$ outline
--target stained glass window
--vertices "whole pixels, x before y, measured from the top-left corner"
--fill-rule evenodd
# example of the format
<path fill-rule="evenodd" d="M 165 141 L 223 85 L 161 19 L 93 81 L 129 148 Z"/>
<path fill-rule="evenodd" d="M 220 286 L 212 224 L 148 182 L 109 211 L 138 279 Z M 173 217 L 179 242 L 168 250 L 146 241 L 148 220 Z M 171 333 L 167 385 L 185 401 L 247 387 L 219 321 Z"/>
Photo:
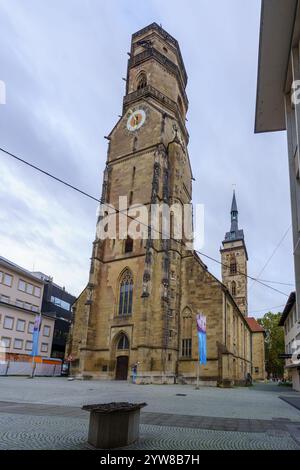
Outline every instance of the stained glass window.
<path fill-rule="evenodd" d="M 133 286 L 133 279 L 131 271 L 127 269 L 123 274 L 120 283 L 120 287 L 119 310 L 119 315 L 131 315 L 132 313 L 132 308 Z"/>

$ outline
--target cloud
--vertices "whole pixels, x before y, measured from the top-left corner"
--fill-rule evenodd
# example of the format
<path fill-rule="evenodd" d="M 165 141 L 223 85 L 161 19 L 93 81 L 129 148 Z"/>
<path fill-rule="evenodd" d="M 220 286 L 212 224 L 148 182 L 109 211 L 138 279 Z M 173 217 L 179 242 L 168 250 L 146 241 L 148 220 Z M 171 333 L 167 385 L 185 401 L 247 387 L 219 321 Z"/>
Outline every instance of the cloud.
<path fill-rule="evenodd" d="M 0 145 L 97 197 L 101 191 L 102 173 L 106 162 L 107 142 L 102 138 L 112 129 L 121 111 L 125 85 L 121 78 L 126 76 L 127 57 L 132 33 L 153 21 L 160 23 L 179 41 L 189 78 L 187 89 L 190 105 L 187 123 L 190 135 L 189 153 L 196 181 L 193 185 L 193 201 L 205 204 L 205 253 L 218 259 L 221 242 L 229 228 L 232 185 L 236 185 L 241 228 L 244 229 L 249 256 L 249 274 L 258 274 L 290 223 L 289 189 L 285 133 L 253 135 L 259 29 L 260 1 L 242 2 L 238 0 L 190 0 L 183 5 L 177 0 L 134 2 L 122 1 L 72 0 L 44 2 L 29 0 L 25 3 L 20 0 L 0 1 L 1 79 L 6 82 L 7 104 L 0 107 Z M 79 293 L 87 281 L 92 241 L 94 237 L 96 204 L 0 153 L 1 164 L 0 185 L 0 253 L 25 267 L 44 271 L 75 294 Z M 290 282 L 294 280 L 291 235 L 289 234 L 264 272 L 262 277 L 275 281 Z M 256 284 L 250 291 L 250 311 L 285 303 L 286 297 Z M 203 258 L 213 273 L 220 278 L 220 265 Z M 276 286 L 288 293 L 290 286 Z"/>

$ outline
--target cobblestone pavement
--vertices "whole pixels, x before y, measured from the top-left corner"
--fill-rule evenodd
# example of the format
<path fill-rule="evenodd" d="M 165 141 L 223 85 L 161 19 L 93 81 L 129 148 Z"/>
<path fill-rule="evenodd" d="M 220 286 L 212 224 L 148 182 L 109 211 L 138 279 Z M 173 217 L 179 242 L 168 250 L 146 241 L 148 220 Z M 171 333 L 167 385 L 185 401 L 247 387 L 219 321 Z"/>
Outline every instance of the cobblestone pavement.
<path fill-rule="evenodd" d="M 92 449 L 87 443 L 88 423 L 89 414 L 80 409 L 86 403 L 130 400 L 140 402 L 145 401 L 149 404 L 141 413 L 140 441 L 129 448 L 134 449 L 172 450 L 231 449 L 275 449 L 300 450 L 300 411 L 278 397 L 300 397 L 297 393 L 282 388 L 260 384 L 256 387 L 227 389 L 205 388 L 198 390 L 188 386 L 136 386 L 125 382 L 69 381 L 63 378 L 41 378 L 30 380 L 23 378 L 0 378 L 0 449 Z"/>
<path fill-rule="evenodd" d="M 298 392 L 271 384 L 262 384 L 249 388 L 243 388 L 223 389 L 211 387 L 202 387 L 197 391 L 194 386 L 182 385 L 134 385 L 127 382 L 107 381 L 69 381 L 65 378 L 36 378 L 31 380 L 24 377 L 0 377 L 0 401 L 5 401 L 46 404 L 79 407 L 85 404 L 115 401 L 124 401 L 145 402 L 149 405 L 145 409 L 149 412 L 190 415 L 191 416 L 204 416 L 251 419 L 261 419 L 286 418 L 291 420 L 300 421 L 300 412 L 285 401 L 279 399 L 279 396 L 300 396 Z M 186 396 L 177 396 L 182 393 Z"/>
<path fill-rule="evenodd" d="M 219 431 L 181 427 L 140 424 L 140 440 L 135 444 L 123 449 L 173 450 L 200 450 L 204 449 L 217 450 L 243 449 L 254 450 L 300 450 L 300 446 L 287 431 L 254 432 L 250 433 L 246 432 Z M 86 450 L 93 449 L 86 442 L 88 430 L 88 419 L 80 418 L 68 418 L 53 416 L 33 416 L 14 414 L 0 413 L 0 450 L 42 449 L 55 450 L 53 449 Z"/>

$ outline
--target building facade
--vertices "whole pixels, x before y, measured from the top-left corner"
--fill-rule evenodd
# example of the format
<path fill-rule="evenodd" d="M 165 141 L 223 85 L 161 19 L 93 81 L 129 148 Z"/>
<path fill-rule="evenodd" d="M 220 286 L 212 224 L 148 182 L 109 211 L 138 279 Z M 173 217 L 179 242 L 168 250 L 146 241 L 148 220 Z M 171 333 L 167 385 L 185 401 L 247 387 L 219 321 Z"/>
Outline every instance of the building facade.
<path fill-rule="evenodd" d="M 82 376 L 86 375 L 106 379 L 126 379 L 130 377 L 132 365 L 138 364 L 137 383 L 195 383 L 198 369 L 198 345 L 195 314 L 202 312 L 207 318 L 207 364 L 200 367 L 200 383 L 225 386 L 244 382 L 246 374 L 252 372 L 251 343 L 251 330 L 245 318 L 247 301 L 242 312 L 229 289 L 212 275 L 187 241 L 185 234 L 178 238 L 174 236 L 176 219 L 170 215 L 171 236 L 166 239 L 162 230 L 157 237 L 149 237 L 152 227 L 146 226 L 140 237 L 128 236 L 118 224 L 116 236 L 105 239 L 97 236 L 93 246 L 89 283 L 74 305 L 74 320 L 66 353 L 73 358 L 71 373 Z M 131 47 L 122 116 L 108 137 L 109 141 L 108 153 L 102 191 L 102 205 L 106 208 L 98 220 L 109 220 L 111 206 L 121 211 L 119 196 L 128 197 L 129 205 L 136 204 L 146 207 L 151 215 L 159 204 L 189 206 L 192 198 L 192 174 L 187 146 L 189 138 L 185 119 L 188 106 L 186 91 L 187 77 L 178 42 L 158 25 L 154 23 L 132 35 Z M 122 219 L 129 223 L 129 218 L 122 209 Z M 245 300 L 248 293 L 239 286 Z"/>
<path fill-rule="evenodd" d="M 0 256 L 0 337 L 2 352 L 5 352 L 7 360 L 28 360 L 32 350 L 32 336 L 35 317 L 41 312 L 44 283 L 29 272 L 4 258 Z M 50 357 L 54 327 L 54 320 L 43 314 L 39 340 L 39 356 Z"/>
<path fill-rule="evenodd" d="M 51 356 L 57 358 L 64 359 L 67 340 L 72 319 L 72 313 L 71 308 L 76 299 L 77 298 L 67 292 L 65 288 L 58 285 L 53 282 L 53 278 L 40 272 L 34 272 L 33 274 L 44 282 L 44 288 L 42 302 L 42 313 L 55 320 L 54 327 Z"/>
<path fill-rule="evenodd" d="M 300 176 L 299 169 L 300 115 L 299 85 L 300 75 L 300 50 L 299 46 L 300 36 L 300 3 L 296 0 L 262 0 L 260 39 L 258 73 L 255 133 L 280 131 L 287 130 L 289 171 L 293 238 L 293 245 L 296 293 L 296 308 L 299 321 L 300 283 Z"/>
<path fill-rule="evenodd" d="M 285 368 L 289 378 L 292 380 L 294 390 L 300 391 L 300 323 L 297 318 L 296 299 L 296 295 L 294 291 L 290 295 L 281 317 L 279 324 L 284 328 L 285 342 L 285 354 L 292 356 L 285 361 Z"/>

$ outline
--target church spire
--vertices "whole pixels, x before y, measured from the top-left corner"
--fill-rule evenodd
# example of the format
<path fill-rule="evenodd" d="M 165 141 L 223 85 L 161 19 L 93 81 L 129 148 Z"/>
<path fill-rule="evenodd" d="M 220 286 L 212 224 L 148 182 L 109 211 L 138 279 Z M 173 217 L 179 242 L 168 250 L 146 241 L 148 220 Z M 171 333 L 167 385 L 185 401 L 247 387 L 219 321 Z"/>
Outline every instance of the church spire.
<path fill-rule="evenodd" d="M 231 208 L 231 227 L 230 232 L 233 233 L 237 233 L 238 229 L 238 212 L 237 205 L 236 201 L 235 190 L 233 192 L 233 196 Z"/>
<path fill-rule="evenodd" d="M 244 239 L 244 235 L 243 230 L 239 230 L 238 225 L 238 212 L 236 198 L 235 190 L 234 189 L 231 207 L 231 225 L 230 232 L 225 233 L 225 241 L 239 240 Z"/>

